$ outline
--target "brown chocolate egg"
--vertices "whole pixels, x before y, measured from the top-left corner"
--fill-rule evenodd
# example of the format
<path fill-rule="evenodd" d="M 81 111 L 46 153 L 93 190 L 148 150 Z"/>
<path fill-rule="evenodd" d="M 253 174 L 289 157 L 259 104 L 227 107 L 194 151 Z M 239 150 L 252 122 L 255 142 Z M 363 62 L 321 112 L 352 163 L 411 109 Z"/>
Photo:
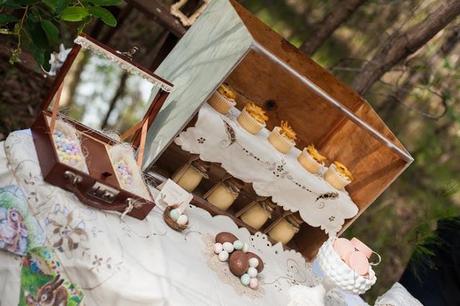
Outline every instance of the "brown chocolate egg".
<path fill-rule="evenodd" d="M 221 232 L 216 235 L 215 240 L 216 243 L 221 243 L 228 242 L 232 243 L 236 240 L 238 240 L 238 238 L 234 235 L 232 233 L 226 232 Z"/>
<path fill-rule="evenodd" d="M 241 276 L 245 273 L 246 273 L 249 267 L 248 259 L 247 254 L 241 251 L 234 251 L 230 256 L 229 260 L 228 262 L 230 271 L 236 276 L 240 277 Z"/>
<path fill-rule="evenodd" d="M 262 260 L 258 255 L 251 252 L 247 252 L 246 255 L 249 262 L 249 259 L 254 257 L 258 259 L 259 263 L 257 267 L 256 268 L 259 274 L 264 268 L 264 264 Z"/>

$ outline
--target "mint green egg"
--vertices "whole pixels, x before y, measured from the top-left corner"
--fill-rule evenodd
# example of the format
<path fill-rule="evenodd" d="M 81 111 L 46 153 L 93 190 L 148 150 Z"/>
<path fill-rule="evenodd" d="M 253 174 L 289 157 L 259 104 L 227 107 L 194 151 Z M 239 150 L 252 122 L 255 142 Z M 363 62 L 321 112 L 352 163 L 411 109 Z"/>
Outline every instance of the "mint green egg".
<path fill-rule="evenodd" d="M 179 210 L 177 209 L 172 209 L 169 214 L 170 214 L 170 216 L 174 221 L 178 221 L 177 220 L 181 214 Z"/>
<path fill-rule="evenodd" d="M 250 276 L 246 273 L 244 274 L 240 277 L 240 279 L 241 283 L 245 286 L 248 286 L 250 282 Z"/>
<path fill-rule="evenodd" d="M 234 249 L 236 250 L 240 250 L 242 249 L 244 244 L 239 240 L 235 240 L 233 243 Z"/>

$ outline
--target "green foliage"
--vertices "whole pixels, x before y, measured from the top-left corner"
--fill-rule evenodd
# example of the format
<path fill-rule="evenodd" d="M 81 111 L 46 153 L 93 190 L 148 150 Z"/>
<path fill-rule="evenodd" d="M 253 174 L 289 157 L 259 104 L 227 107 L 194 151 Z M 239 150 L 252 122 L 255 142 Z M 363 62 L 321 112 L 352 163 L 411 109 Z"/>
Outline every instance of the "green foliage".
<path fill-rule="evenodd" d="M 109 10 L 104 7 L 122 4 L 120 0 L 0 0 L 0 34 L 14 36 L 17 42 L 16 46 L 11 52 L 10 62 L 13 63 L 20 61 L 20 56 L 23 49 L 31 53 L 39 65 L 46 69 L 50 68 L 48 63 L 51 52 L 56 50 L 61 40 L 67 23 L 77 26 L 77 31 L 80 31 L 90 22 L 95 19 L 99 19 L 107 25 L 113 27 L 117 26 L 117 20 Z"/>
<path fill-rule="evenodd" d="M 112 27 L 115 27 L 117 23 L 116 19 L 115 18 L 110 12 L 110 11 L 102 7 L 92 7 L 88 10 L 91 14 L 92 15 L 99 18 L 106 24 Z"/>

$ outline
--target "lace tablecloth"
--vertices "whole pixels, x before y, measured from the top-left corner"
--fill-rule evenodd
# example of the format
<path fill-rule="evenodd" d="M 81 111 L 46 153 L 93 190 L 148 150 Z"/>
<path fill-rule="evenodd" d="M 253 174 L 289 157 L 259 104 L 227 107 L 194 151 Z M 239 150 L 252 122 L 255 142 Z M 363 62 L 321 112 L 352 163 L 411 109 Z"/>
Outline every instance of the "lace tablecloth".
<path fill-rule="evenodd" d="M 30 211 L 46 234 L 46 245 L 51 248 L 62 263 L 65 278 L 79 286 L 85 295 L 85 305 L 201 305 L 286 305 L 289 299 L 288 288 L 294 284 L 314 285 L 319 281 L 313 276 L 310 265 L 296 251 L 284 251 L 279 243 L 273 247 L 265 235 L 258 233 L 252 236 L 245 228 L 238 229 L 232 220 L 224 216 L 213 217 L 200 208 L 190 206 L 187 212 L 190 220 L 190 227 L 182 233 L 175 232 L 165 225 L 159 208 L 155 208 L 145 220 L 141 221 L 128 217 L 121 221 L 119 216 L 90 208 L 80 203 L 74 195 L 44 182 L 40 171 L 30 131 L 20 131 L 11 134 L 0 148 L 0 186 L 17 185 L 25 192 Z M 216 265 L 210 266 L 209 257 L 206 253 L 205 237 L 212 237 L 220 231 L 230 231 L 242 240 L 250 243 L 250 249 L 260 255 L 265 263 L 265 269 L 260 275 L 261 295 L 244 295 L 234 283 L 216 271 Z M 0 250 L 0 294 L 2 305 L 17 305 L 20 293 L 20 257 Z"/>
<path fill-rule="evenodd" d="M 345 219 L 351 218 L 357 214 L 358 208 L 345 190 L 338 192 L 338 197 L 324 199 L 319 196 L 328 193 L 337 191 L 320 176 L 312 174 L 303 169 L 296 159 L 301 150 L 294 148 L 288 155 L 282 154 L 275 150 L 267 139 L 269 132 L 266 128 L 257 135 L 252 135 L 239 126 L 236 119 L 239 112 L 235 107 L 227 117 L 220 114 L 207 104 L 204 104 L 199 112 L 197 123 L 180 134 L 175 141 L 183 150 L 199 155 L 201 159 L 205 161 L 221 163 L 223 168 L 233 176 L 251 184 L 259 196 L 271 196 L 274 202 L 291 211 L 299 211 L 302 219 L 312 226 L 320 227 L 328 233 L 334 235 L 341 229 Z"/>

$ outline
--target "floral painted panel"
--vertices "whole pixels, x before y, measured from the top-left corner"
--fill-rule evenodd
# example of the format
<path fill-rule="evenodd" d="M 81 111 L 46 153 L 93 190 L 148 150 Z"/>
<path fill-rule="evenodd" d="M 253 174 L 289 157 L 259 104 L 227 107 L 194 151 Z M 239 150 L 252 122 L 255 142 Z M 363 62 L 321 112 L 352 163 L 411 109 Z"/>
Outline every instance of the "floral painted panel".
<path fill-rule="evenodd" d="M 24 194 L 18 186 L 12 185 L 0 188 L 0 248 L 21 256 L 25 255 L 28 250 L 43 245 L 45 238 L 43 231 L 36 220 L 29 212 L 27 202 Z"/>
<path fill-rule="evenodd" d="M 79 288 L 67 280 L 63 278 L 60 272 L 62 265 L 55 257 L 52 251 L 44 247 L 31 250 L 23 260 L 23 265 L 21 271 L 21 286 L 19 304 L 21 306 L 36 306 L 40 305 L 59 306 L 78 306 L 82 302 L 83 294 Z"/>

